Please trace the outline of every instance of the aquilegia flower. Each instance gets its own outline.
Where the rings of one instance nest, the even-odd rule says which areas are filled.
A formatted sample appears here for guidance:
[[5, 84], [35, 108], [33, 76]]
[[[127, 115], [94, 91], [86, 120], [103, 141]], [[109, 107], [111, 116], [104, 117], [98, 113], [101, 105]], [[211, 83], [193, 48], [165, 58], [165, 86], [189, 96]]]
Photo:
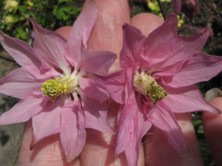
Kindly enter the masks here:
[[118, 121], [118, 130], [116, 150], [116, 155], [124, 152], [128, 161], [128, 165], [133, 166], [137, 165], [139, 149], [139, 144], [142, 138], [150, 128], [151, 124], [163, 131], [167, 137], [170, 144], [178, 151], [182, 150], [185, 146], [184, 138], [182, 131], [175, 118], [173, 113], [180, 113], [204, 110], [217, 113], [217, 110], [208, 104], [203, 98], [195, 84], [199, 82], [208, 80], [220, 72], [222, 68], [222, 57], [210, 56], [201, 51], [210, 33], [209, 29], [200, 30], [198, 34], [192, 37], [178, 36], [177, 27], [177, 19], [175, 15], [171, 15], [163, 24], [146, 37], [136, 28], [127, 24], [123, 26], [124, 39], [120, 57], [120, 64], [121, 70], [106, 77], [99, 79], [99, 83], [109, 92], [111, 97], [118, 103], [120, 103], [120, 113]]
[[54, 32], [44, 29], [32, 20], [34, 31], [34, 39], [33, 48], [26, 43], [17, 39], [9, 37], [0, 32], [0, 41], [5, 50], [12, 56], [21, 67], [15, 70], [0, 80], [0, 92], [4, 94], [16, 97], [21, 99], [10, 111], [6, 112], [0, 116], [0, 125], [4, 125], [29, 121], [27, 120], [32, 119], [33, 137], [32, 147], [41, 140], [51, 135], [59, 133], [61, 141], [66, 157], [67, 161], [74, 159], [81, 151], [85, 143], [86, 135], [85, 128], [91, 128], [106, 132], [113, 132], [106, 119], [106, 109], [108, 105], [105, 100], [109, 97], [102, 91], [93, 85], [93, 77], [106, 75], [110, 67], [115, 60], [115, 55], [108, 52], [90, 52], [85, 49], [89, 37], [97, 16], [97, 8], [94, 3], [89, 1], [84, 7], [80, 15], [74, 24], [69, 37], [67, 41]]

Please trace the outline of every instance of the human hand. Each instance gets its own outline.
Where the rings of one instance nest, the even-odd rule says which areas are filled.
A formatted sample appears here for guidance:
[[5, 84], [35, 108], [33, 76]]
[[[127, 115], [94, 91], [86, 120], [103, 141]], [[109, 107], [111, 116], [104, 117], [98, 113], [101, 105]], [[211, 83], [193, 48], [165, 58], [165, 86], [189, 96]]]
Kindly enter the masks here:
[[[22, 144], [19, 161], [20, 165], [48, 165], [46, 166], [55, 165], [53, 166], [69, 165], [127, 165], [124, 156], [119, 156], [116, 160], [113, 155], [115, 144], [115, 136], [105, 134], [92, 130], [88, 130], [86, 144], [79, 158], [68, 164], [66, 164], [64, 155], [59, 142], [59, 137], [56, 135], [48, 138], [39, 143], [31, 152], [30, 149], [30, 145], [32, 140], [31, 121], [27, 125]], [[159, 17], [148, 14], [143, 14], [133, 17], [130, 21], [128, 2], [125, 0], [118, 1], [118, 0], [109, 1], [95, 0], [99, 9], [99, 15], [95, 27], [88, 44], [90, 49], [95, 50], [109, 50], [119, 55], [122, 44], [122, 24], [127, 22], [141, 30], [146, 36], [154, 29], [160, 25], [162, 21]], [[167, 140], [161, 131], [153, 128], [151, 132], [149, 132], [141, 145], [140, 157], [138, 165], [156, 165], [154, 166], [163, 165], [203, 165], [200, 153], [198, 147], [192, 123], [190, 114], [177, 115], [178, 120], [183, 130], [188, 148], [182, 153], [175, 152], [169, 145]], [[212, 119], [212, 115], [206, 114], [204, 116], [204, 123], [207, 140], [208, 140], [213, 152], [218, 155], [221, 154], [222, 148], [216, 151], [219, 146], [219, 141], [222, 137], [219, 136], [217, 132], [213, 134], [211, 132], [215, 131], [216, 127], [212, 125], [221, 126], [220, 122], [221, 116], [218, 116]], [[68, 27], [56, 31], [67, 39], [70, 29]], [[111, 118], [111, 122], [115, 123], [115, 112], [117, 112], [114, 107], [110, 110], [112, 113]], [[222, 109], [222, 99], [218, 99], [214, 105]], [[117, 63], [113, 66], [113, 71], [117, 67]], [[217, 158], [214, 159], [219, 163], [222, 162]]]

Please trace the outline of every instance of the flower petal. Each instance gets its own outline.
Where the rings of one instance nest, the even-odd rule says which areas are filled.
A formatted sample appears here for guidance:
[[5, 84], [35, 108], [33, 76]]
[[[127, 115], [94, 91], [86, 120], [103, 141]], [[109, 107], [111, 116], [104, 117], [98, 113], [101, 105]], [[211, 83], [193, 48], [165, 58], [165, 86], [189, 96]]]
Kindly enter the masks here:
[[62, 101], [61, 98], [53, 102], [52, 103], [50, 99], [43, 109], [42, 112], [36, 115], [32, 118], [33, 137], [33, 139], [31, 147], [35, 146], [35, 144], [46, 137], [50, 136], [54, 134], [59, 133], [60, 129], [60, 115], [62, 110], [63, 112], [63, 106], [62, 108], [63, 103], [63, 99]]
[[[173, 49], [176, 43], [175, 42], [175, 38], [177, 35], [177, 19], [175, 15], [170, 15], [166, 21], [160, 26], [149, 34], [145, 42], [144, 43], [144, 50], [145, 48], [144, 56], [142, 53], [141, 58], [142, 58], [147, 61], [148, 64], [155, 64], [164, 60], [168, 58], [169, 55], [167, 53]], [[161, 49], [160, 47], [161, 45]]]
[[102, 132], [113, 133], [113, 130], [108, 121], [108, 117], [107, 119], [108, 113], [108, 101], [100, 102], [92, 98], [86, 97], [88, 96], [81, 95], [82, 99], [83, 108], [85, 116], [85, 122], [86, 128], [89, 128], [97, 130]]
[[31, 93], [35, 91], [40, 91], [41, 85], [42, 83], [36, 80], [32, 75], [22, 68], [20, 68], [13, 71], [6, 76], [0, 80], [0, 93], [22, 99], [26, 97]]
[[81, 70], [87, 71], [87, 72], [95, 74], [102, 76], [107, 75], [109, 70], [111, 66], [114, 62], [116, 58], [116, 55], [113, 53], [107, 51], [103, 51], [93, 52], [86, 50], [84, 50], [82, 55]]
[[177, 19], [175, 15], [171, 15], [162, 25], [151, 33], [147, 38], [145, 45], [145, 51], [144, 60], [145, 60], [149, 63], [151, 67], [151, 71], [166, 73], [166, 68], [173, 67], [175, 67], [177, 63], [180, 63], [185, 62], [192, 57], [193, 54], [200, 52], [207, 40], [210, 34], [210, 29], [208, 28], [199, 31], [196, 35], [192, 36], [178, 36], [177, 31]]
[[138, 109], [135, 99], [132, 99], [130, 100], [120, 108], [120, 117], [118, 121], [118, 129], [117, 142], [115, 154], [118, 155], [125, 150], [130, 143], [132, 138], [137, 136], [134, 130], [135, 130], [136, 126], [134, 118], [135, 119], [137, 118], [137, 114], [135, 113], [139, 110]]
[[134, 94], [132, 93], [128, 102], [120, 108], [120, 117], [118, 123], [118, 129], [117, 142], [115, 154], [117, 155], [121, 153], [121, 152], [125, 152], [125, 153], [127, 160], [129, 166], [133, 166], [137, 165], [139, 152], [139, 148], [141, 141], [142, 138], [147, 132], [150, 128], [151, 127], [151, 123], [145, 119], [144, 115], [143, 114], [139, 109], [136, 102]]
[[80, 95], [83, 95], [89, 98], [97, 101], [101, 103], [106, 102], [109, 98], [108, 94], [105, 92], [101, 90], [103, 89], [98, 89], [97, 87], [92, 85], [88, 85], [88, 86], [84, 88], [81, 92], [82, 94]]
[[51, 66], [55, 67], [53, 68], [61, 69], [66, 73], [70, 72], [68, 71], [69, 65], [65, 58], [63, 53], [64, 49], [64, 46], [66, 42], [61, 36], [56, 33], [52, 31], [47, 30], [43, 28], [39, 25], [32, 19], [31, 20], [32, 24], [34, 28], [34, 41], [33, 46], [36, 53], [47, 63]]
[[78, 156], [82, 150], [85, 143], [86, 137], [86, 133], [84, 123], [84, 118], [79, 106], [67, 106], [65, 107], [64, 107], [61, 113], [61, 123], [60, 136], [62, 145], [66, 156], [66, 160], [67, 162], [71, 162], [74, 158]]
[[89, 38], [91, 32], [95, 23], [97, 16], [97, 10], [96, 3], [92, 1], [87, 1], [80, 14], [75, 22], [71, 31], [65, 47], [65, 55], [70, 63], [74, 66], [76, 67], [79, 62], [80, 62], [81, 58], [81, 55], [82, 43], [86, 49], [87, 45], [87, 42]]
[[164, 84], [170, 87], [175, 88], [183, 87], [192, 85], [200, 82], [207, 81], [218, 74], [218, 73], [222, 71], [222, 57], [218, 56], [214, 56], [201, 53], [197, 54], [195, 54], [192, 58], [179, 72], [175, 73], [175, 75], [170, 77], [162, 77]]
[[145, 39], [145, 36], [136, 28], [128, 24], [125, 24], [123, 27], [123, 46], [121, 51], [120, 60], [120, 65], [122, 68], [129, 67], [134, 67], [139, 61], [140, 56], [137, 55], [140, 55], [141, 47], [142, 46]]
[[21, 40], [14, 38], [8, 36], [0, 32], [0, 41], [3, 47], [13, 58], [18, 64], [29, 71], [35, 71], [35, 72], [39, 71], [39, 67], [41, 70], [42, 64], [42, 63], [37, 56], [33, 50], [28, 44]]
[[[46, 101], [41, 98], [43, 97], [39, 96], [30, 96], [32, 95], [28, 96], [23, 100], [20, 101], [8, 111], [4, 113], [0, 116], [0, 125], [5, 125], [18, 123], [25, 122], [32, 118], [35, 115], [41, 111], [46, 103]], [[33, 109], [34, 108], [36, 109]]]
[[101, 88], [102, 87], [105, 88], [109, 93], [113, 100], [114, 100], [118, 103], [123, 103], [125, 102], [127, 97], [126, 98], [125, 89], [125, 71], [120, 71], [109, 75], [110, 76], [104, 77], [102, 78], [97, 80], [97, 82]]
[[174, 149], [180, 152], [181, 151], [185, 149], [185, 142], [183, 133], [174, 116], [173, 113], [169, 112], [168, 110], [169, 110], [166, 105], [161, 105], [159, 104], [152, 113], [149, 118], [150, 120], [153, 124], [155, 126], [163, 131], [167, 137], [169, 142]]
[[208, 103], [207, 102], [203, 97], [203, 96], [198, 89], [194, 86], [191, 86], [186, 88], [182, 91], [177, 89], [172, 92], [169, 91], [166, 97], [162, 100], [159, 102], [163, 102], [166, 106], [167, 105], [171, 112], [177, 113], [181, 113], [199, 111], [208, 111], [213, 113], [217, 113], [221, 112], [219, 111]]

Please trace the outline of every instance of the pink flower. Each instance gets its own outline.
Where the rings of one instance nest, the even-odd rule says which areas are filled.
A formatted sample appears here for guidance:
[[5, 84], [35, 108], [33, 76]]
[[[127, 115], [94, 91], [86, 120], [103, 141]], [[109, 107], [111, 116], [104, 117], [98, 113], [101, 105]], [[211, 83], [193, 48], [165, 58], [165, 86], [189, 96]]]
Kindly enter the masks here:
[[128, 165], [132, 166], [137, 165], [139, 149], [139, 145], [142, 138], [150, 128], [151, 124], [165, 132], [170, 144], [178, 151], [184, 149], [185, 145], [183, 134], [175, 118], [174, 113], [181, 113], [205, 110], [211, 112], [217, 112], [217, 110], [208, 104], [203, 98], [201, 94], [194, 84], [208, 80], [220, 72], [222, 68], [222, 57], [210, 56], [201, 51], [210, 33], [210, 29], [205, 29], [195, 36], [190, 37], [178, 36], [177, 27], [177, 19], [175, 15], [171, 15], [163, 24], [146, 37], [136, 28], [127, 24], [123, 28], [124, 38], [120, 58], [120, 63], [121, 71], [115, 73], [105, 78], [99, 80], [100, 85], [107, 89], [111, 96], [116, 102], [121, 104], [120, 109], [120, 115], [118, 121], [118, 130], [116, 151], [116, 155], [124, 152], [128, 161]]
[[17, 39], [9, 37], [0, 32], [0, 41], [5, 50], [12, 56], [21, 67], [15, 70], [0, 80], [0, 92], [4, 94], [16, 97], [21, 99], [11, 110], [1, 115], [0, 120], [0, 125], [12, 124], [32, 120], [33, 134], [33, 138], [32, 147], [41, 140], [51, 135], [59, 133], [62, 145], [68, 162], [74, 159], [81, 151], [85, 143], [86, 135], [85, 128], [92, 128], [100, 131], [109, 132], [113, 131], [106, 120], [107, 106], [106, 100], [108, 97], [105, 92], [94, 86], [94, 77], [106, 75], [110, 67], [115, 60], [115, 55], [106, 51], [100, 52], [90, 52], [85, 49], [87, 46], [87, 41], [89, 37], [97, 16], [97, 8], [94, 3], [89, 1], [84, 7], [80, 15], [73, 26], [71, 33], [67, 41], [63, 38], [54, 32], [44, 29], [32, 20], [34, 31], [34, 39], [33, 48], [26, 43]]

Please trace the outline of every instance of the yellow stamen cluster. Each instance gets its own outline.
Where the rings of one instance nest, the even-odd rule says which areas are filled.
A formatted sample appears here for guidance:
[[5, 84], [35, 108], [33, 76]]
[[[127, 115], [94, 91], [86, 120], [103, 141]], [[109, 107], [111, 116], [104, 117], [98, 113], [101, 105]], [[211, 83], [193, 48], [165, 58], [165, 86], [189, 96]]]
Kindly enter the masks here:
[[49, 97], [54, 101], [58, 96], [63, 95], [70, 93], [73, 93], [78, 87], [78, 80], [74, 77], [55, 77], [55, 79], [50, 79], [44, 82], [42, 85], [41, 89], [44, 95]]
[[138, 92], [142, 93], [143, 94], [148, 96], [155, 104], [166, 96], [167, 96], [167, 94], [165, 90], [161, 87], [151, 75], [144, 72], [139, 73], [138, 71], [134, 77], [134, 86]]

